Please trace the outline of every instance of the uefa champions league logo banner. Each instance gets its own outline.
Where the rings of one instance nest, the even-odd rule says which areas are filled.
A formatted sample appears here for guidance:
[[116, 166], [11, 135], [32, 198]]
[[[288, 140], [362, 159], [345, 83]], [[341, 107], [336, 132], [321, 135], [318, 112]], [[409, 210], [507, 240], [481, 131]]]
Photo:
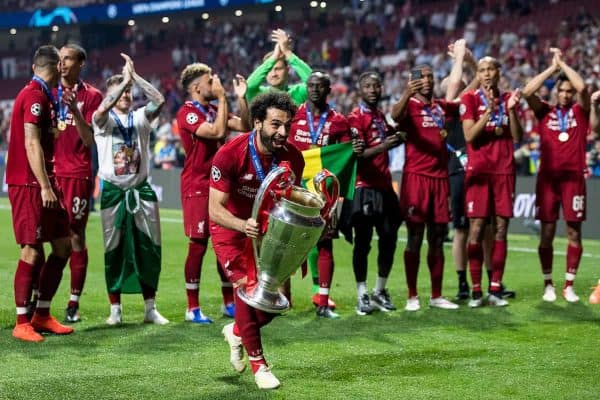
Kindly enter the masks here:
[[60, 26], [73, 24], [127, 19], [135, 17], [160, 13], [172, 13], [187, 10], [201, 11], [227, 7], [231, 7], [270, 3], [274, 0], [152, 0], [150, 1], [139, 1], [131, 3], [113, 3], [80, 7], [65, 7], [61, 6], [51, 9], [39, 9], [32, 12], [22, 12], [4, 13], [0, 15], [0, 28], [46, 27], [56, 25]]

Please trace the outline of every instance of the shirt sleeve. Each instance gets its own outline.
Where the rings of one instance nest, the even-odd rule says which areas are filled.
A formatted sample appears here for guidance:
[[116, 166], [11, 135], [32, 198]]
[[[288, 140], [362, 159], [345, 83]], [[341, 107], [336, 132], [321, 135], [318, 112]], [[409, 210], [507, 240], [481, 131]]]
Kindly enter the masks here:
[[290, 66], [298, 75], [301, 80], [306, 83], [312, 72], [312, 68], [296, 55], [292, 53], [287, 60], [287, 61]]
[[465, 93], [461, 98], [461, 102], [459, 110], [461, 121], [470, 120], [477, 121], [477, 108], [475, 100], [475, 97], [473, 93]]
[[183, 133], [190, 135], [194, 137], [197, 130], [200, 125], [205, 121], [205, 117], [198, 112], [186, 106], [180, 110], [177, 116], [177, 122], [180, 129], [180, 136], [182, 132]]
[[270, 70], [272, 69], [276, 62], [276, 60], [270, 57], [266, 60], [251, 73], [246, 80], [247, 86], [246, 98], [249, 102], [260, 93], [260, 85], [265, 79]]
[[210, 187], [214, 188], [224, 193], [231, 193], [233, 178], [234, 180], [234, 169], [233, 162], [231, 162], [231, 158], [226, 151], [219, 150], [213, 159], [213, 163], [211, 168], [210, 181]]
[[91, 119], [93, 132], [94, 132], [94, 136], [103, 136], [110, 135], [112, 132], [112, 125], [111, 123], [112, 119], [109, 115], [106, 119], [104, 124], [102, 125], [98, 125], [94, 117], [94, 116], [96, 112], [95, 110], [94, 112]]
[[336, 142], [339, 143], [343, 143], [351, 141], [350, 128], [350, 126], [347, 118], [342, 115], [341, 114], [339, 119], [338, 126], [338, 134], [336, 138]]
[[348, 122], [350, 127], [351, 135], [355, 135], [360, 139], [364, 140], [366, 142], [367, 138], [366, 138], [364, 130], [362, 127], [361, 120], [359, 116], [354, 112], [352, 112], [352, 113], [348, 115]]
[[152, 122], [157, 119], [156, 117], [153, 121], [149, 121], [147, 117], [145, 112], [146, 106], [144, 106], [134, 111], [134, 125], [138, 131], [138, 135], [147, 135], [149, 136], [153, 129]]
[[49, 109], [50, 105], [44, 94], [38, 91], [30, 91], [31, 94], [25, 97], [23, 103], [23, 123], [30, 123], [39, 126], [44, 118], [46, 118], [50, 113]]
[[99, 91], [95, 91], [93, 96], [91, 97], [89, 101], [84, 104], [85, 109], [84, 110], [83, 115], [86, 122], [91, 124], [92, 120], [92, 117], [94, 113], [98, 108], [102, 101], [103, 97]]

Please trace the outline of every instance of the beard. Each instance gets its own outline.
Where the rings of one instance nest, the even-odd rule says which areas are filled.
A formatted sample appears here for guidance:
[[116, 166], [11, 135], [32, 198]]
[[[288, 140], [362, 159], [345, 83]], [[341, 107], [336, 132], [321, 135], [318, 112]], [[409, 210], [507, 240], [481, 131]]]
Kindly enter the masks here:
[[259, 133], [259, 139], [264, 148], [271, 154], [275, 153], [282, 149], [286, 141], [276, 140], [278, 134], [270, 135], [262, 128]]

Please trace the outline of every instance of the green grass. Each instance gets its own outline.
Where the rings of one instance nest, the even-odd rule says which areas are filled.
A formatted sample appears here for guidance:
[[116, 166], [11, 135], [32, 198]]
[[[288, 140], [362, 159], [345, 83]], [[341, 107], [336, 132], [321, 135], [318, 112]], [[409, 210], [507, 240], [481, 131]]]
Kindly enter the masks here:
[[[277, 399], [502, 399], [596, 399], [600, 386], [597, 371], [600, 336], [600, 308], [586, 304], [590, 288], [600, 276], [600, 241], [584, 241], [585, 251], [575, 288], [585, 301], [575, 305], [566, 304], [561, 298], [553, 305], [541, 302], [541, 276], [536, 253], [537, 239], [532, 236], [510, 236], [506, 281], [519, 295], [507, 308], [470, 310], [464, 305], [457, 312], [425, 309], [414, 314], [403, 311], [359, 317], [354, 314], [355, 288], [351, 266], [351, 246], [340, 239], [335, 244], [336, 271], [332, 293], [343, 319], [334, 321], [316, 319], [309, 300], [310, 282], [297, 275], [293, 278], [294, 309], [262, 330], [265, 354], [283, 385], [277, 392], [264, 393], [257, 390], [250, 372], [235, 374], [228, 364], [228, 348], [219, 331], [229, 320], [219, 317], [220, 291], [212, 252], [205, 259], [202, 284], [203, 311], [216, 319], [211, 326], [193, 326], [182, 321], [186, 303], [183, 276], [186, 242], [182, 230], [179, 211], [162, 210], [164, 262], [157, 302], [159, 309], [172, 323], [164, 327], [142, 325], [143, 302], [140, 295], [128, 295], [123, 298], [124, 326], [112, 328], [103, 324], [109, 310], [104, 285], [100, 223], [97, 214], [92, 216], [88, 228], [90, 262], [82, 308], [83, 322], [76, 325], [76, 333], [67, 337], [48, 336], [41, 344], [23, 343], [13, 339], [14, 309], [12, 284], [18, 251], [13, 239], [8, 204], [4, 198], [0, 203], [0, 222], [5, 229], [5, 238], [0, 244], [0, 399]], [[389, 285], [394, 301], [402, 309], [406, 295], [402, 258], [405, 233], [403, 229]], [[54, 314], [61, 319], [68, 296], [69, 271], [66, 267], [63, 281], [54, 302]], [[446, 247], [445, 293], [450, 297], [457, 291], [450, 250]], [[430, 291], [427, 267], [422, 265], [419, 277], [421, 298], [426, 299]], [[564, 254], [555, 257], [555, 278], [560, 285], [564, 276]], [[376, 253], [371, 252], [369, 277], [370, 284], [374, 283]], [[557, 239], [555, 249], [565, 251], [565, 239]]]

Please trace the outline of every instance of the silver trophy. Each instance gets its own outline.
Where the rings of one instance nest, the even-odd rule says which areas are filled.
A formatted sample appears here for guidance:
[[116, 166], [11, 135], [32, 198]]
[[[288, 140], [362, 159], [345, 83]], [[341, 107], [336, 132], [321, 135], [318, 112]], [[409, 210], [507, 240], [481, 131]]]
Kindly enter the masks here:
[[335, 175], [324, 169], [313, 178], [316, 194], [293, 184], [295, 177], [288, 164], [283, 162], [268, 174], [259, 188], [253, 205], [252, 216], [259, 224], [264, 235], [252, 240], [253, 249], [257, 267], [257, 283], [252, 286], [241, 286], [238, 290], [238, 295], [244, 302], [257, 309], [271, 313], [281, 313], [289, 309], [289, 300], [278, 291], [282, 285], [300, 266], [306, 259], [310, 250], [316, 245], [322, 234], [327, 222], [335, 212], [339, 195], [339, 183]]

